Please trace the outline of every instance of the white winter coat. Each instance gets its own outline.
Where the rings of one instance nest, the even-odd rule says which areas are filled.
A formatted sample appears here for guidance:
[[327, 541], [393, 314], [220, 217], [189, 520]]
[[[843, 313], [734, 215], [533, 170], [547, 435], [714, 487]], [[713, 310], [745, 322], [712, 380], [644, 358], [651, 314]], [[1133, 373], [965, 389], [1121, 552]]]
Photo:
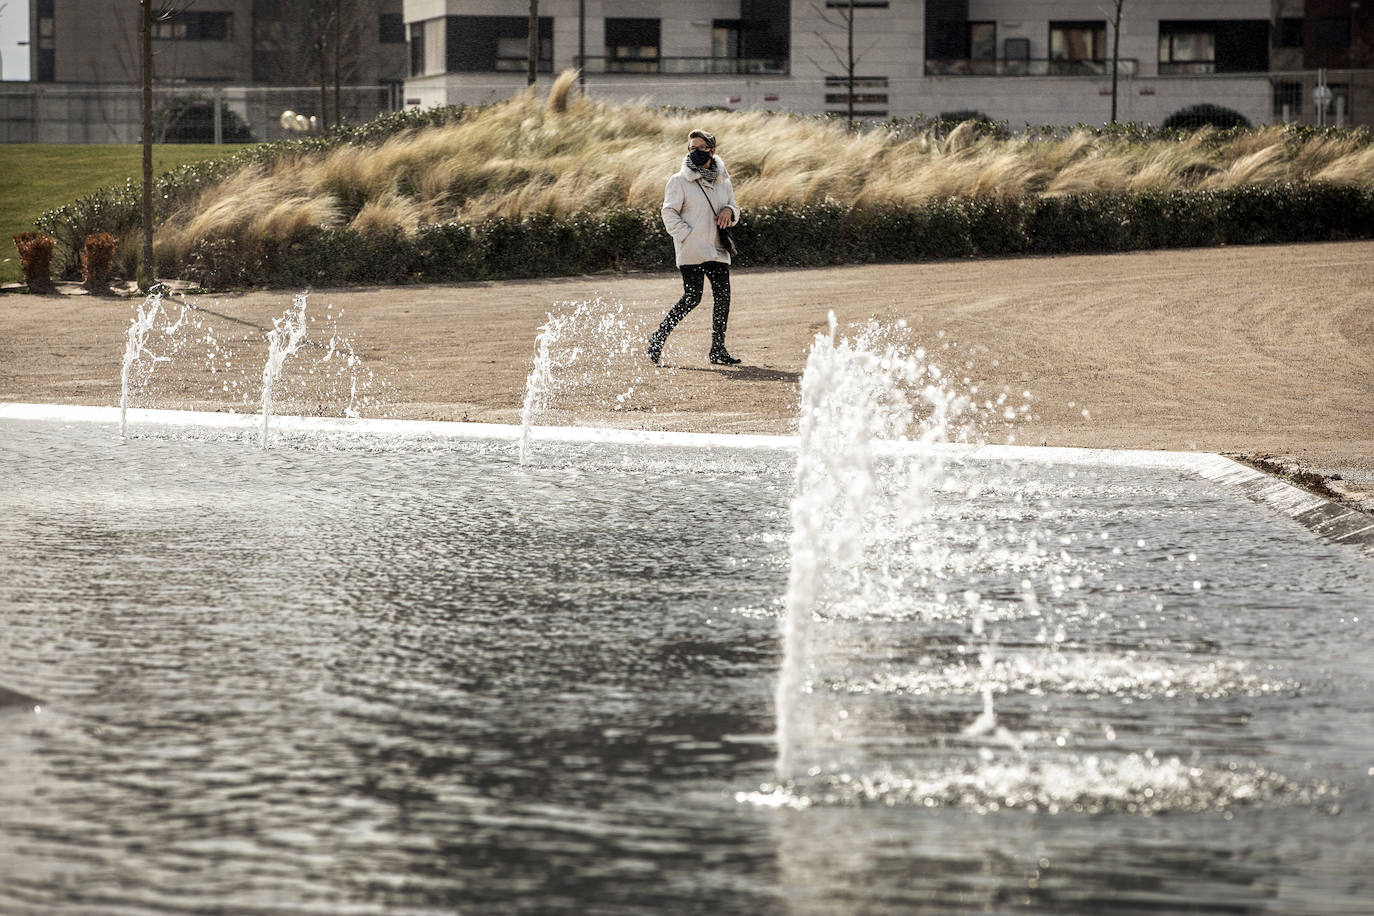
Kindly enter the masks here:
[[714, 211], [728, 207], [733, 213], [731, 226], [739, 221], [740, 211], [725, 165], [717, 155], [713, 165], [720, 175], [713, 183], [707, 183], [684, 163], [680, 171], [668, 178], [662, 210], [663, 223], [674, 240], [677, 266], [700, 264], [708, 261], [731, 262], [730, 254], [719, 248]]

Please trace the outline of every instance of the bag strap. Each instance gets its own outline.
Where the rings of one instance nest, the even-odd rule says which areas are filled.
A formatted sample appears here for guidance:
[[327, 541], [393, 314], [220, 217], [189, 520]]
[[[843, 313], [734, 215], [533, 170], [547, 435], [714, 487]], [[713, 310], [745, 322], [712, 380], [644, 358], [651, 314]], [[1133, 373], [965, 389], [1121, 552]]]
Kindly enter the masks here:
[[698, 187], [706, 198], [708, 202], [708, 204], [711, 208], [714, 216], [718, 216], [718, 210], [715, 206], [710, 196], [706, 191], [704, 186], [698, 181], [697, 184]]

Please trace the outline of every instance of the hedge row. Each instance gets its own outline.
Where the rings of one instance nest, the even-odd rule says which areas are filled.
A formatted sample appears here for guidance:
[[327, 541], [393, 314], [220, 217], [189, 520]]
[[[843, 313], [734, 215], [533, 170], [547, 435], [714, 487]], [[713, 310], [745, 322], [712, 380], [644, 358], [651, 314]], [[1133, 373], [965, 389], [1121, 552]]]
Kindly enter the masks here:
[[[1154, 125], [1135, 122], [1119, 122], [1107, 124], [1033, 125], [1028, 122], [1015, 130], [1007, 120], [991, 121], [975, 110], [933, 117], [924, 115], [886, 119], [873, 126], [898, 138], [910, 138], [926, 134], [944, 137], [966, 121], [970, 121], [974, 135], [1003, 141], [1015, 138], [1037, 141], [1061, 140], [1072, 134], [1085, 134], [1104, 141], [1130, 143], [1182, 142], [1196, 135], [1197, 128]], [[1374, 144], [1374, 133], [1365, 127], [1343, 128], [1296, 124], [1281, 127], [1283, 139], [1289, 148], [1298, 149], [1315, 139], [1353, 141], [1359, 148]], [[1254, 128], [1241, 126], [1222, 128], [1212, 126], [1204, 141], [1206, 148], [1221, 148], [1255, 132]], [[843, 120], [843, 115], [828, 114], [815, 116], [824, 120]]]
[[[1224, 190], [1093, 194], [1006, 200], [947, 199], [912, 208], [850, 209], [835, 201], [803, 206], [764, 207], [749, 211], [735, 233], [741, 250], [736, 265], [806, 267], [851, 263], [902, 262], [982, 256], [1079, 253], [1220, 245], [1318, 241], [1374, 237], [1374, 189], [1311, 184], [1285, 184]], [[673, 248], [654, 210], [623, 209], [562, 219], [547, 216], [427, 226], [414, 235], [368, 236], [348, 228], [315, 228], [283, 240], [265, 240], [249, 247], [229, 240], [204, 242], [193, 251], [182, 273], [209, 288], [264, 286], [298, 287], [459, 281], [569, 275], [606, 270], [661, 270], [673, 268]]]

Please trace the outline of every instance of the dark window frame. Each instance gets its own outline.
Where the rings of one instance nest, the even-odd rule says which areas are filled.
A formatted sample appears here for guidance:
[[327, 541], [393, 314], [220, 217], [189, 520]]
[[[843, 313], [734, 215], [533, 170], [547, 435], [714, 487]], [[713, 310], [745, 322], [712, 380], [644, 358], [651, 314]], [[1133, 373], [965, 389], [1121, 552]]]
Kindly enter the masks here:
[[[865, 76], [855, 75], [852, 79], [853, 84], [856, 89], [861, 88], [871, 89], [880, 88], [885, 89], [889, 87], [889, 77], [883, 76]], [[824, 76], [824, 83], [827, 88], [845, 87], [850, 80], [845, 76]]]
[[406, 25], [402, 14], [397, 13], [379, 12], [378, 17], [378, 42], [384, 44], [405, 43], [407, 39]]
[[[444, 18], [446, 44], [445, 73], [498, 72], [521, 72], [528, 68], [528, 16], [483, 16], [449, 15]], [[538, 21], [539, 49], [536, 72], [553, 73], [553, 51], [554, 19], [550, 16], [540, 16]], [[517, 40], [523, 42], [521, 54], [501, 56], [501, 43]]]
[[[967, 22], [969, 60], [997, 60], [997, 24], [995, 20], [979, 20]], [[974, 38], [974, 31], [976, 27], [991, 27], [990, 53], [981, 57], [975, 55], [974, 50], [975, 45]]]
[[408, 23], [408, 42], [409, 76], [416, 77], [425, 75], [426, 69], [425, 41], [426, 21]]
[[152, 38], [160, 40], [191, 41], [231, 41], [233, 36], [233, 15], [231, 11], [213, 10], [160, 11], [154, 17]]
[[[612, 72], [659, 72], [662, 47], [662, 20], [655, 17], [606, 17], [603, 22], [603, 40], [606, 69]], [[634, 48], [636, 52], [622, 54], [620, 50]], [[643, 52], [652, 47], [652, 55]]]
[[1313, 46], [1317, 51], [1347, 51], [1351, 45], [1354, 33], [1352, 16], [1324, 16], [1314, 19], [1312, 34]]
[[[1075, 20], [1049, 21], [1048, 26], [1048, 37], [1049, 59], [1073, 62], [1089, 61], [1094, 62], [1106, 62], [1106, 19], [1102, 20]], [[1094, 46], [1090, 56], [1083, 57], [1055, 56], [1055, 32], [1091, 32]]]
[[[1160, 75], [1215, 73], [1217, 68], [1217, 29], [1214, 22], [1207, 20], [1161, 20], [1158, 24], [1158, 54], [1157, 67]], [[1193, 37], [1206, 35], [1210, 45], [1211, 56], [1179, 58], [1175, 39], [1185, 36]]]
[[1304, 47], [1305, 20], [1301, 17], [1282, 17], [1275, 20], [1272, 27], [1271, 40], [1271, 47], [1278, 49], [1300, 49]]
[[[830, 114], [848, 115], [848, 108], [851, 96], [855, 105], [889, 105], [888, 91], [890, 80], [888, 76], [856, 75], [852, 78], [853, 89], [849, 91], [848, 84], [851, 80], [845, 76], [824, 76], [825, 96], [825, 105], [830, 106], [826, 111]], [[853, 114], [857, 117], [888, 117], [887, 109], [862, 109], [856, 107]], [[839, 93], [832, 90], [847, 90]], [[832, 106], [845, 106], [838, 109]], [[882, 90], [877, 92], [871, 90]]]
[[[1107, 57], [1106, 39], [1107, 23], [1105, 19], [1097, 20], [1053, 20], [1049, 22], [1047, 31], [1048, 71], [1051, 75], [1094, 74], [1105, 72]], [[1070, 56], [1066, 53], [1056, 55], [1056, 33], [1091, 33], [1089, 56]]]

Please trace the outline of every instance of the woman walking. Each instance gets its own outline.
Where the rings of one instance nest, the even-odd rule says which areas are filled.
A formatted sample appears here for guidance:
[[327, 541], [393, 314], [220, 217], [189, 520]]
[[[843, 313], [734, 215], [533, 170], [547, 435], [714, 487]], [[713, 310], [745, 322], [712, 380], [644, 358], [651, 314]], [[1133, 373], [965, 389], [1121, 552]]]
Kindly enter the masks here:
[[711, 282], [713, 300], [712, 341], [708, 357], [711, 364], [732, 365], [741, 362], [726, 350], [725, 339], [730, 307], [730, 254], [723, 248], [718, 228], [726, 228], [738, 222], [740, 212], [725, 165], [715, 154], [716, 141], [714, 135], [696, 128], [689, 133], [687, 155], [680, 170], [668, 179], [662, 209], [663, 222], [674, 242], [677, 264], [683, 276], [683, 295], [669, 311], [658, 328], [648, 339], [648, 357], [658, 365], [667, 338], [680, 321], [701, 302], [706, 278]]

